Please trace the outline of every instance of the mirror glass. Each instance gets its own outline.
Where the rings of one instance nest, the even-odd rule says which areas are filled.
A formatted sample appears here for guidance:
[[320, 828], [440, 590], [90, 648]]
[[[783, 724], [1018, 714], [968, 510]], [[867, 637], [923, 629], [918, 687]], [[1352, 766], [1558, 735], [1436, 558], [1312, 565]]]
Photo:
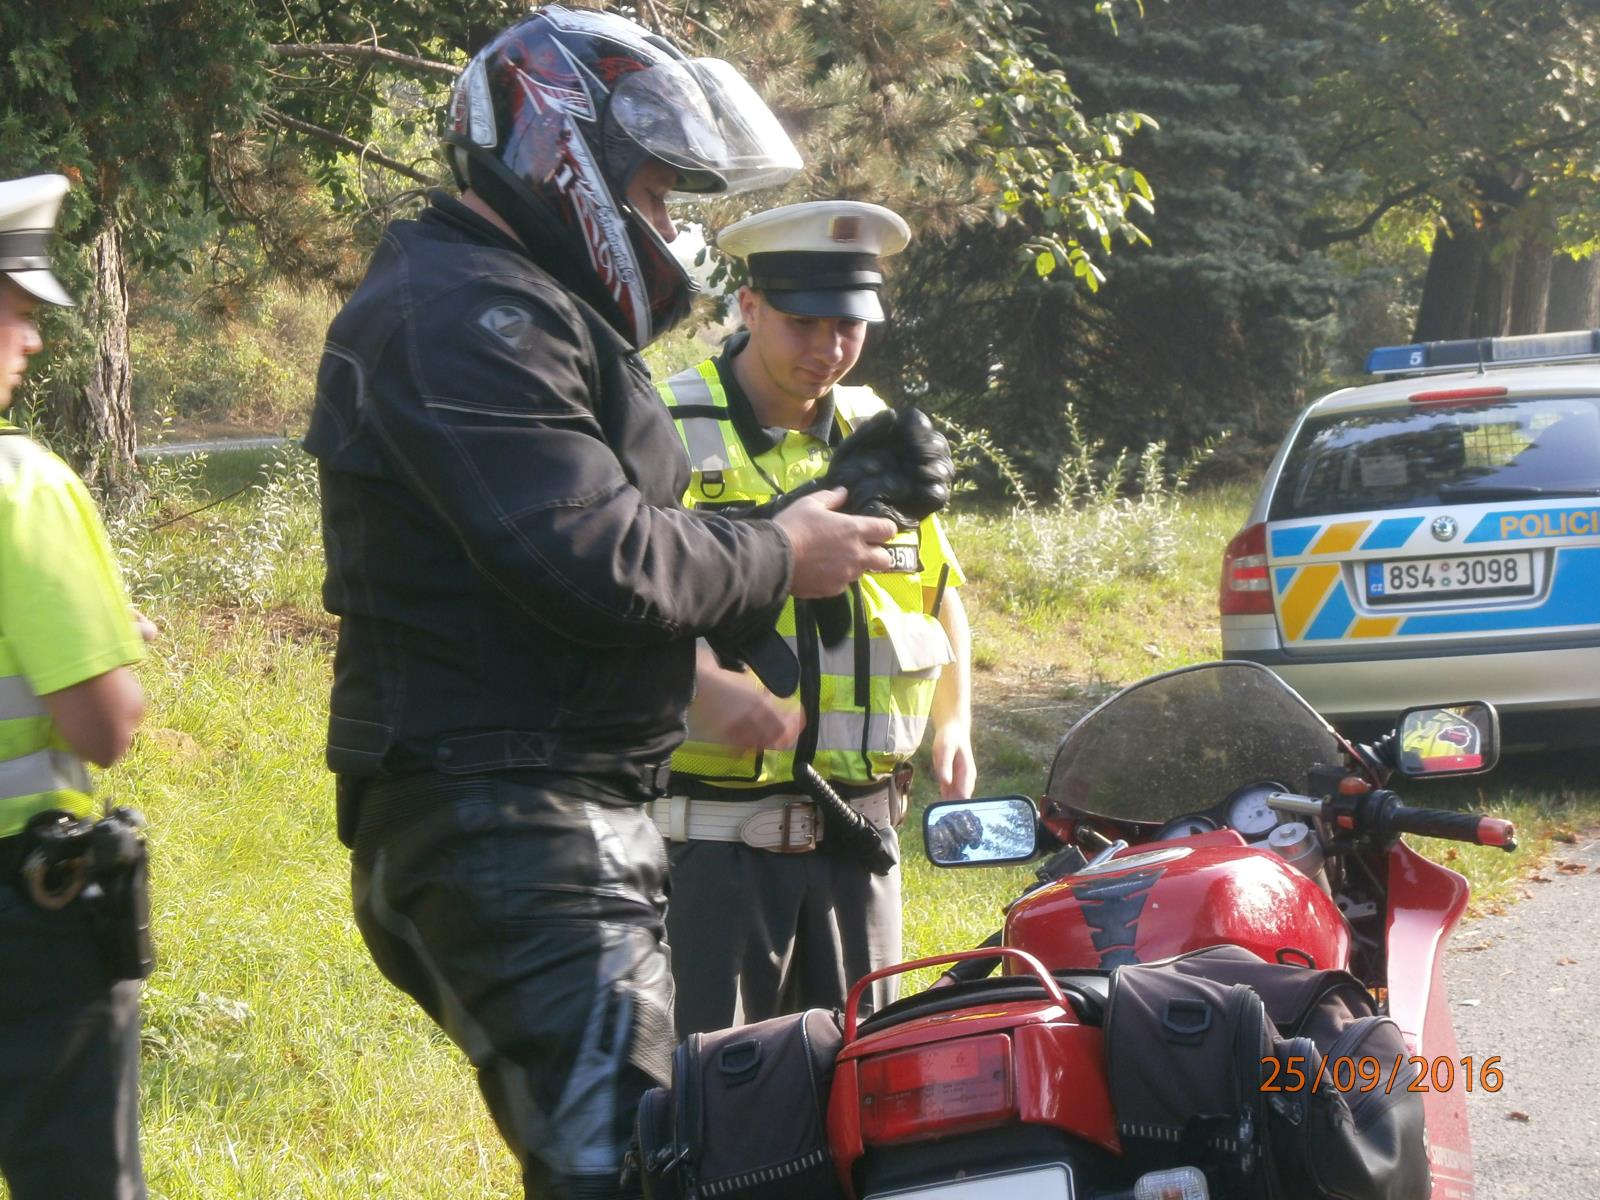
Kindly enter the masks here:
[[1409, 777], [1471, 774], [1487, 771], [1497, 763], [1499, 749], [1497, 716], [1492, 706], [1482, 702], [1466, 702], [1452, 705], [1410, 709], [1403, 714], [1397, 732], [1396, 756], [1401, 773]]
[[924, 845], [928, 859], [938, 866], [959, 866], [1026, 861], [1035, 855], [1037, 843], [1037, 811], [1032, 800], [1021, 795], [936, 803], [928, 806], [924, 814]]

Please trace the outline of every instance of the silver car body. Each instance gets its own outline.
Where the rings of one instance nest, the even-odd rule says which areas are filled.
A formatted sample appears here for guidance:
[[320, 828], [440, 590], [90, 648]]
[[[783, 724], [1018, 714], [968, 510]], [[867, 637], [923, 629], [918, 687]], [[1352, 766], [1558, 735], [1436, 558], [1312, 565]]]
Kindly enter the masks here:
[[[1410, 376], [1343, 390], [1316, 401], [1302, 415], [1274, 458], [1247, 523], [1264, 527], [1266, 584], [1272, 611], [1222, 616], [1224, 655], [1270, 666], [1324, 715], [1337, 722], [1387, 720], [1410, 706], [1470, 699], [1488, 699], [1506, 715], [1568, 712], [1600, 732], [1600, 356], [1589, 360]], [[1492, 390], [1504, 395], [1453, 401], [1448, 397]], [[1441, 467], [1441, 445], [1457, 457]]]

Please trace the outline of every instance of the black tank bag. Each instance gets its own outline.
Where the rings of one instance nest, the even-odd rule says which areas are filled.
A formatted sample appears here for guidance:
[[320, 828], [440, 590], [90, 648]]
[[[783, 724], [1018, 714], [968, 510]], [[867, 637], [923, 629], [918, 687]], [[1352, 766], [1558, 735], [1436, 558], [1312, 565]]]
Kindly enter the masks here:
[[[1345, 972], [1266, 963], [1238, 947], [1219, 947], [1160, 962], [1122, 967], [1113, 975], [1104, 1030], [1111, 1097], [1124, 1150], [1131, 1160], [1159, 1166], [1199, 1165], [1228, 1200], [1425, 1200], [1431, 1191], [1421, 1094], [1408, 1089], [1414, 1077], [1409, 1051], [1395, 1022], [1375, 1014], [1371, 997], [1356, 979]], [[1356, 1067], [1366, 1059], [1365, 1078]]]
[[843, 1039], [836, 1013], [815, 1009], [739, 1028], [689, 1036], [674, 1051], [671, 1088], [652, 1088], [640, 1102], [632, 1160], [640, 1174], [645, 1200], [834, 1200], [842, 1195], [827, 1142], [826, 1113], [835, 1060]]

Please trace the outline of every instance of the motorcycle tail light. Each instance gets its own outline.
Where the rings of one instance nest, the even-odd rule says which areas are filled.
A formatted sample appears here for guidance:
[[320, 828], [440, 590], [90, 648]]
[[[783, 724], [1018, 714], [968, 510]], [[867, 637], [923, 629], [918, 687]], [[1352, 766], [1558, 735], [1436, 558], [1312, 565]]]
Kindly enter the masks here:
[[1203, 1173], [1195, 1167], [1181, 1167], [1173, 1169], [1147, 1173], [1137, 1180], [1133, 1192], [1133, 1200], [1209, 1200], [1209, 1192]]
[[1010, 1038], [1003, 1032], [937, 1043], [865, 1058], [859, 1068], [862, 1135], [868, 1145], [924, 1139], [1001, 1122], [1017, 1114]]
[[1220, 594], [1220, 610], [1223, 615], [1270, 615], [1274, 612], [1267, 565], [1266, 526], [1260, 522], [1246, 527], [1231, 540], [1224, 553]]

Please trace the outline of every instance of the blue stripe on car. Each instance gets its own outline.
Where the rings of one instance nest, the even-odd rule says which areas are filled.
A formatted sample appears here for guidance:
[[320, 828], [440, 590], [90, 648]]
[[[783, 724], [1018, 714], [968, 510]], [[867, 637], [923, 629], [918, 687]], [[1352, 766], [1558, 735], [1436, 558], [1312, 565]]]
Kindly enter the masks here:
[[1321, 529], [1320, 524], [1282, 529], [1274, 529], [1270, 531], [1272, 557], [1294, 557], [1303, 554]]
[[1303, 636], [1303, 640], [1335, 640], [1343, 637], [1354, 619], [1355, 613], [1341, 578], [1331, 590], [1320, 610]]

